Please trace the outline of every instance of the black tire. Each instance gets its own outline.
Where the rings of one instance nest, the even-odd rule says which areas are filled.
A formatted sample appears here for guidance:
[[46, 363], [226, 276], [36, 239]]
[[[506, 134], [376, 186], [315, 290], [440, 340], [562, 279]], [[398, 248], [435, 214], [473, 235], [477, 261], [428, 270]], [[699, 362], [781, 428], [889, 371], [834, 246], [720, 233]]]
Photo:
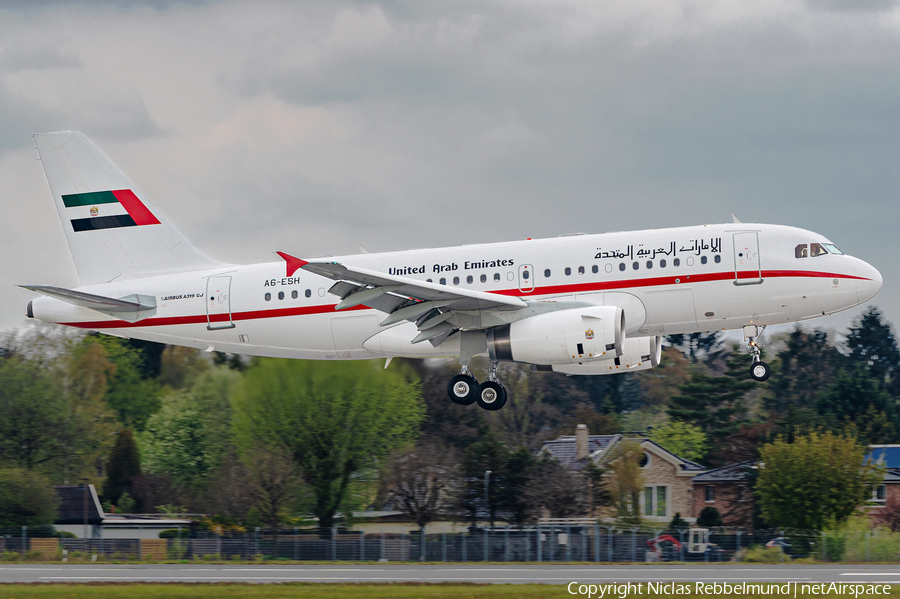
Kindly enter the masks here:
[[751, 364], [750, 374], [753, 379], [759, 382], [767, 381], [771, 374], [771, 368], [764, 362], [759, 361]]
[[461, 405], [470, 405], [478, 399], [480, 393], [481, 387], [476, 379], [472, 376], [459, 374], [453, 377], [449, 382], [447, 388], [448, 397], [455, 403]]
[[507, 393], [504, 387], [499, 382], [487, 381], [481, 385], [481, 390], [477, 398], [478, 406], [486, 410], [495, 411], [500, 409], [507, 403]]

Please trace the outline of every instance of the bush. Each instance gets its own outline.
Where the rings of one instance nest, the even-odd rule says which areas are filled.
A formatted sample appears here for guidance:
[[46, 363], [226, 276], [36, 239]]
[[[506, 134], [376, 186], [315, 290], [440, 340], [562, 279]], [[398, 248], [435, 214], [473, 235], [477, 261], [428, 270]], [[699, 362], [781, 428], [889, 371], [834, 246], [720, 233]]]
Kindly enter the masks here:
[[38, 473], [19, 468], [0, 469], [0, 528], [17, 528], [23, 526], [45, 525], [56, 518], [60, 499], [55, 489], [47, 478]]
[[741, 561], [747, 563], [762, 563], [771, 564], [784, 562], [785, 558], [781, 549], [777, 547], [766, 547], [758, 545], [742, 552]]
[[190, 534], [190, 530], [180, 530], [180, 537], [179, 534], [179, 529], [168, 529], [160, 531], [159, 536], [160, 539], [175, 539], [179, 538], [183, 540], [189, 538]]
[[19, 553], [7, 550], [0, 554], [0, 561], [18, 561], [19, 557]]
[[697, 525], [701, 527], [718, 527], [725, 526], [717, 508], [710, 506], [705, 506], [697, 518]]

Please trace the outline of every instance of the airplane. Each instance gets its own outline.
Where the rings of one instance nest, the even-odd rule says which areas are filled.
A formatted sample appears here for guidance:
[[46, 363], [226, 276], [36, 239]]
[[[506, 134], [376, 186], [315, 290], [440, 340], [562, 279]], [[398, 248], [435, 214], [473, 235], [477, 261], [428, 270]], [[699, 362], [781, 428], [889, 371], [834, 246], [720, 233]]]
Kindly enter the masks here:
[[[660, 364], [663, 335], [739, 329], [749, 346], [751, 378], [764, 382], [772, 372], [760, 357], [759, 338], [768, 325], [803, 321], [854, 307], [871, 299], [882, 287], [881, 273], [866, 262], [846, 254], [823, 235], [795, 227], [768, 224], [732, 223], [527, 240], [441, 248], [304, 259], [279, 250], [280, 262], [245, 265], [226, 264], [210, 258], [194, 247], [96, 146], [81, 132], [67, 131], [33, 135], [81, 285], [74, 289], [48, 285], [21, 285], [43, 296], [28, 302], [26, 314], [30, 318], [108, 334], [213, 351], [297, 359], [346, 360], [392, 358], [459, 357], [460, 372], [448, 382], [447, 394], [454, 403], [499, 411], [508, 399], [497, 373], [500, 362], [529, 363], [533, 369], [575, 375], [605, 375], [649, 369]], [[489, 357], [488, 376], [480, 383], [468, 368], [474, 356]]]

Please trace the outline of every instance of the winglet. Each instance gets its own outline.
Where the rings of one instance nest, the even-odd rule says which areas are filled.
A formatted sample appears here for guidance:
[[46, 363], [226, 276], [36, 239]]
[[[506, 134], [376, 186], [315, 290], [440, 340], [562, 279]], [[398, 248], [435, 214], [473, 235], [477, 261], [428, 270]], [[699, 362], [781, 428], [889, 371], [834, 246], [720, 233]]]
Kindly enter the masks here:
[[286, 276], [290, 277], [299, 269], [308, 264], [308, 262], [285, 253], [279, 251], [275, 252], [286, 261]]
[[731, 214], [733, 221], [733, 223], [741, 223], [741, 221], [736, 217], [734, 213]]

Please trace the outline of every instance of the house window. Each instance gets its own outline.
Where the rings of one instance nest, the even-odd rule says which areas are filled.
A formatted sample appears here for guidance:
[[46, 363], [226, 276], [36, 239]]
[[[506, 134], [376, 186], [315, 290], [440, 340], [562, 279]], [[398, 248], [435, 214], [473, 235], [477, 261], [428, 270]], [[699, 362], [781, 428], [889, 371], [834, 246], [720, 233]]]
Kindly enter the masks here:
[[712, 486], [705, 486], [705, 502], [715, 502], [715, 488]]
[[747, 501], [748, 497], [747, 496], [747, 489], [744, 487], [739, 487], [738, 490], [738, 501], [742, 502]]
[[873, 492], [872, 500], [876, 502], [882, 503], [886, 502], [886, 486], [883, 484], [877, 486]]
[[668, 515], [667, 510], [667, 486], [649, 486], [644, 488], [643, 501], [643, 514], [646, 516], [652, 516], [665, 517]]

